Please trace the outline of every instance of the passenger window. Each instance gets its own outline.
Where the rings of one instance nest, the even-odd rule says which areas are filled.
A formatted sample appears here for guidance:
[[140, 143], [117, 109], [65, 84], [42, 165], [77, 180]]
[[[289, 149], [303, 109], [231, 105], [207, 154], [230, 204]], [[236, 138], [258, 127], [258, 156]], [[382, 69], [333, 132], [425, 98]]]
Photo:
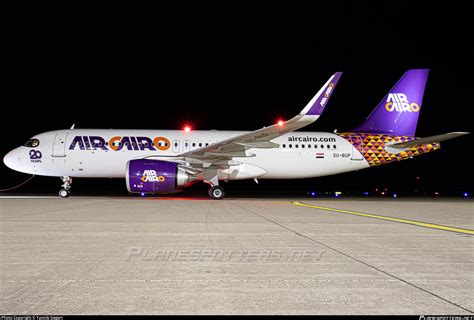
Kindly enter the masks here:
[[195, 147], [196, 145], [197, 144], [193, 142], [192, 145], [192, 147]]
[[283, 144], [282, 147], [285, 148], [286, 148], [286, 144]]
[[330, 145], [328, 143], [327, 148], [330, 149]]
[[175, 147], [178, 147], [178, 143], [176, 141], [174, 144]]
[[314, 148], [317, 149], [318, 147], [318, 145], [314, 145]]
[[296, 143], [295, 148], [298, 148], [298, 145]]
[[292, 144], [289, 144], [289, 148], [292, 148]]
[[202, 147], [202, 143], [199, 143], [199, 147]]
[[321, 145], [321, 148], [324, 148], [324, 145]]
[[308, 145], [308, 148], [311, 148], [311, 145]]
[[333, 145], [333, 148], [336, 149], [336, 145]]
[[305, 148], [305, 145], [304, 144], [300, 147]]

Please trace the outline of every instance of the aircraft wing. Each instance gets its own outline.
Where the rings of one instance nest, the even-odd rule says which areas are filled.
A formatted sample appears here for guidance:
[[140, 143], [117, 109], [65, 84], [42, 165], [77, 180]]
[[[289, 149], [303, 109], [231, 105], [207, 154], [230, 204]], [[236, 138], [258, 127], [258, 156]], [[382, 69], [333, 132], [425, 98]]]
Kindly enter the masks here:
[[333, 93], [342, 72], [337, 72], [329, 78], [329, 79], [299, 114], [287, 121], [230, 138], [218, 142], [205, 147], [190, 151], [179, 155], [178, 157], [183, 158], [190, 167], [195, 168], [200, 166], [192, 165], [193, 163], [205, 165], [204, 167], [211, 165], [218, 168], [227, 168], [233, 165], [231, 159], [235, 157], [251, 157], [255, 155], [246, 151], [253, 148], [276, 148], [280, 146], [270, 140], [277, 138], [277, 137], [304, 127], [314, 122], [319, 118]]
[[413, 140], [405, 142], [396, 143], [387, 145], [389, 148], [401, 150], [416, 146], [420, 146], [424, 144], [427, 144], [439, 142], [447, 140], [468, 134], [470, 133], [466, 132], [452, 132], [450, 133], [443, 134], [422, 138], [420, 138]]

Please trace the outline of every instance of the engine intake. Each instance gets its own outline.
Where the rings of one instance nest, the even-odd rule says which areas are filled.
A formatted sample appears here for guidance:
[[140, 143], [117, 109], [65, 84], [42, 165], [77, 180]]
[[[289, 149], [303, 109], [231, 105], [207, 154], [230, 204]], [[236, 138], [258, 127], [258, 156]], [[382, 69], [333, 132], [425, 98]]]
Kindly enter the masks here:
[[131, 160], [127, 162], [126, 175], [126, 182], [128, 191], [132, 193], [152, 193], [157, 194], [172, 193], [176, 192], [178, 187], [185, 185], [188, 182], [189, 176], [183, 169], [179, 167], [177, 163], [165, 161], [157, 160], [137, 159], [139, 160]]

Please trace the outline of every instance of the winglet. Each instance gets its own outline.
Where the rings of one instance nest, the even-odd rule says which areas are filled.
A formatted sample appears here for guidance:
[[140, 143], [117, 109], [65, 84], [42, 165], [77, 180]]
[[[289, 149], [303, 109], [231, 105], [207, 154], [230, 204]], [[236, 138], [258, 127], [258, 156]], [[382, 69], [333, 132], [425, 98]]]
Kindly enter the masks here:
[[331, 96], [339, 80], [342, 75], [342, 72], [337, 72], [333, 74], [325, 84], [311, 100], [306, 106], [300, 113], [303, 117], [304, 115], [317, 116], [321, 115]]

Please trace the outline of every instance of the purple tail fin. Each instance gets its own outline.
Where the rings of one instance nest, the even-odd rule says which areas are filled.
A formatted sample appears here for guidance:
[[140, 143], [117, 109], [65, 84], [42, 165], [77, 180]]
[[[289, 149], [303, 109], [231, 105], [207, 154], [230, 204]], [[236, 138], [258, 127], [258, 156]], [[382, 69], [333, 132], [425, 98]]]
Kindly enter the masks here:
[[357, 127], [353, 132], [390, 134], [402, 136], [414, 136], [421, 106], [426, 82], [427, 80], [429, 69], [413, 69], [407, 71], [392, 89], [388, 93], [362, 124]]

